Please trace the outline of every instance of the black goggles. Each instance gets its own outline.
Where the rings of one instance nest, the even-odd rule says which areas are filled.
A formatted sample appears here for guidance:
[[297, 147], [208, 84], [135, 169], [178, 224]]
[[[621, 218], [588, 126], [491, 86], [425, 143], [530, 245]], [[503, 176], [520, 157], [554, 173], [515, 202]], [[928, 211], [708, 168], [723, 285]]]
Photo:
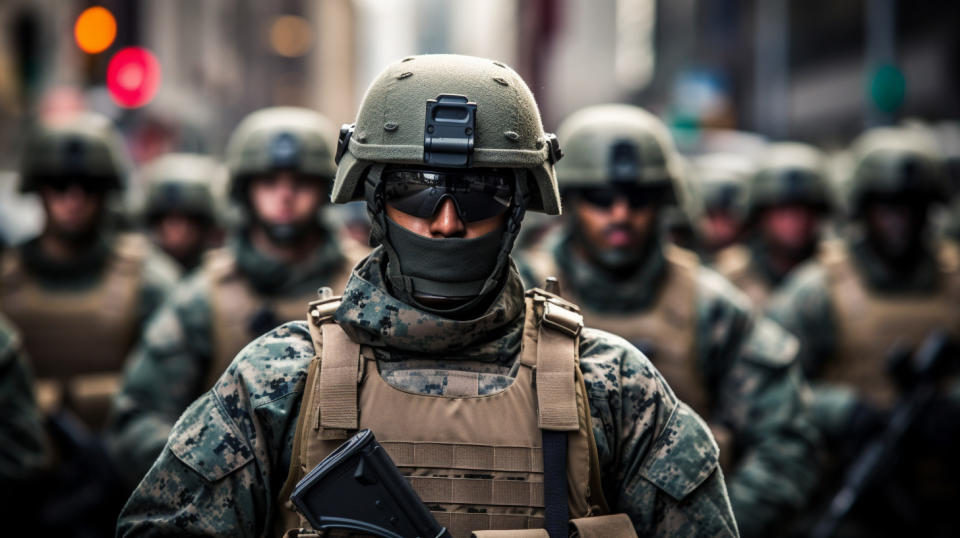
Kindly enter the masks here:
[[389, 205], [402, 212], [419, 218], [429, 218], [436, 214], [444, 200], [448, 198], [452, 200], [461, 219], [466, 222], [476, 222], [503, 214], [509, 209], [514, 195], [513, 174], [493, 170], [447, 171], [443, 172], [411, 169], [385, 170], [382, 175], [384, 199]]
[[636, 186], [613, 186], [593, 187], [578, 189], [577, 194], [580, 198], [591, 205], [605, 209], [611, 208], [618, 199], [623, 198], [632, 209], [637, 209], [660, 203], [663, 199], [663, 194], [660, 189]]
[[84, 176], [58, 176], [42, 177], [39, 183], [46, 186], [59, 193], [63, 193], [73, 188], [79, 188], [88, 194], [104, 194], [107, 190], [108, 180], [103, 178]]

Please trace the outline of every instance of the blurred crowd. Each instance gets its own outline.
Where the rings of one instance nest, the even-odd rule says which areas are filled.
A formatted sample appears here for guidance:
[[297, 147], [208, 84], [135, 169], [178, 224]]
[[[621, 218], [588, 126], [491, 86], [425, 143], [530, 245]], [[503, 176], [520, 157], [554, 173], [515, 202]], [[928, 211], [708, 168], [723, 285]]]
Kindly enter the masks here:
[[[720, 151], [680, 152], [666, 124], [638, 106], [613, 104], [588, 107], [568, 116], [557, 133], [563, 156], [556, 164], [563, 216], [528, 215], [513, 258], [528, 287], [541, 287], [579, 305], [587, 325], [619, 335], [648, 355], [677, 394], [708, 423], [719, 448], [721, 464], [742, 535], [952, 535], [951, 511], [960, 481], [953, 452], [960, 446], [960, 392], [955, 380], [953, 337], [960, 336], [960, 171], [959, 123], [910, 123], [867, 130], [839, 151], [791, 141], [768, 142], [741, 134]], [[304, 319], [307, 304], [326, 286], [339, 295], [354, 266], [369, 253], [370, 224], [360, 204], [328, 208], [338, 144], [337, 127], [308, 108], [278, 107], [254, 111], [235, 127], [221, 158], [210, 154], [167, 153], [135, 169], [112, 120], [89, 111], [47, 118], [23, 132], [23, 150], [16, 179], [17, 200], [39, 199], [44, 221], [39, 235], [4, 247], [0, 263], [0, 400], [6, 409], [0, 422], [0, 504], [26, 529], [45, 535], [99, 536], [112, 534], [122, 505], [162, 451], [178, 416], [215, 383], [244, 345], [286, 321]]]

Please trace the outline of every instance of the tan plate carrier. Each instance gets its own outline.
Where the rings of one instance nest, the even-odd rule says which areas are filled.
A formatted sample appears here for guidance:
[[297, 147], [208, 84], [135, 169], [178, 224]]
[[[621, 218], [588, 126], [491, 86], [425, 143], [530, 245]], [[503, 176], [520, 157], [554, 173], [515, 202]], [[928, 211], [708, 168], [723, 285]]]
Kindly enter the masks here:
[[112, 397], [118, 390], [122, 367], [136, 337], [139, 293], [144, 261], [148, 250], [146, 239], [137, 235], [128, 234], [119, 236], [99, 282], [94, 286], [81, 290], [51, 290], [43, 286], [24, 266], [20, 254], [13, 250], [5, 255], [0, 273], [0, 308], [14, 322], [21, 332], [36, 380], [38, 402], [42, 410], [49, 414], [64, 406], [73, 411], [91, 428], [99, 428], [105, 420]]
[[[285, 509], [277, 521], [277, 534], [310, 534], [308, 521], [294, 511], [288, 496], [297, 482], [358, 429], [369, 427], [438, 521], [456, 537], [483, 536], [544, 536], [543, 456], [541, 430], [568, 431], [567, 483], [570, 518], [583, 518], [607, 513], [585, 386], [579, 366], [578, 350], [582, 319], [576, 306], [537, 288], [526, 293], [526, 312], [519, 372], [511, 385], [499, 393], [471, 397], [427, 395], [405, 391], [388, 384], [380, 375], [372, 350], [353, 341], [333, 319], [340, 297], [310, 303], [308, 323], [317, 355], [311, 363], [301, 406], [289, 474], [278, 501]], [[634, 531], [627, 517], [602, 519], [620, 530], [611, 535], [628, 536]], [[525, 529], [529, 531], [491, 534], [481, 531]]]

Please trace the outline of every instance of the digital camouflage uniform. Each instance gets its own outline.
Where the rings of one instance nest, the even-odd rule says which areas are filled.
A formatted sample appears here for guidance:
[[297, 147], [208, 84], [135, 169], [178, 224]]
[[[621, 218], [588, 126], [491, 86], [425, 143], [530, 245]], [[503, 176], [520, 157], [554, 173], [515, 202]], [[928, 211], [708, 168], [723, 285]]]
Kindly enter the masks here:
[[[118, 535], [213, 534], [269, 535], [286, 510], [279, 493], [290, 472], [294, 440], [309, 367], [316, 352], [306, 323], [294, 321], [254, 341], [243, 350], [212, 389], [195, 402], [180, 418], [159, 458], [130, 499], [119, 520]], [[737, 532], [717, 462], [715, 445], [702, 421], [677, 399], [642, 354], [612, 334], [585, 329], [579, 339], [579, 358], [587, 388], [590, 416], [603, 474], [603, 491], [612, 510], [626, 512], [641, 535], [676, 536], [737, 536]], [[441, 55], [411, 57], [388, 67], [367, 92], [355, 127], [343, 128], [341, 140], [342, 155], [333, 200], [341, 203], [363, 194], [362, 172], [382, 158], [388, 162], [423, 163], [424, 126], [424, 102], [443, 94], [463, 94], [478, 101], [476, 166], [493, 161], [517, 170], [518, 182], [528, 180], [540, 199], [522, 197], [528, 208], [555, 214], [560, 211], [552, 165], [556, 148], [547, 145], [533, 97], [517, 74], [501, 64], [477, 58]], [[391, 250], [381, 246], [353, 270], [333, 319], [352, 341], [373, 352], [380, 375], [387, 383], [409, 393], [443, 396], [455, 391], [465, 375], [474, 378], [477, 397], [497, 394], [511, 385], [519, 367], [525, 313], [522, 283], [508, 256], [501, 281], [485, 306], [470, 317], [449, 318], [397, 298], [389, 274]], [[383, 208], [370, 200], [367, 206], [375, 218]], [[365, 179], [375, 189], [379, 171]]]
[[[542, 285], [547, 276], [558, 277], [561, 296], [580, 305], [586, 324], [621, 335], [648, 355], [680, 397], [709, 422], [719, 443], [731, 501], [743, 536], [766, 536], [806, 502], [814, 482], [816, 434], [806, 413], [805, 384], [795, 357], [797, 341], [769, 319], [754, 315], [749, 300], [719, 274], [699, 264], [693, 254], [662, 243], [658, 236], [646, 246], [627, 277], [616, 277], [576, 251], [579, 237], [574, 218], [569, 217], [566, 228], [525, 259], [527, 285]], [[612, 105], [585, 109], [562, 124], [559, 134], [566, 139], [566, 159], [556, 166], [560, 185], [572, 197], [578, 188], [603, 184], [606, 158], [610, 153], [604, 145], [635, 141], [640, 169], [629, 178], [651, 189], [668, 189], [671, 144], [664, 130], [658, 130], [659, 120], [635, 107]], [[579, 144], [591, 148], [598, 157], [592, 162]]]
[[0, 422], [0, 483], [3, 491], [0, 496], [6, 508], [8, 503], [15, 500], [16, 488], [26, 485], [43, 471], [48, 463], [48, 447], [41, 414], [35, 402], [32, 379], [25, 354], [15, 328], [0, 315], [0, 402], [4, 408], [3, 418]]
[[[771, 258], [774, 254], [770, 251], [771, 247], [764, 238], [758, 221], [764, 209], [779, 205], [800, 204], [811, 209], [821, 216], [827, 213], [831, 207], [823, 164], [823, 157], [816, 148], [798, 143], [780, 143], [769, 146], [749, 180], [744, 201], [744, 221], [749, 234], [744, 244], [733, 245], [719, 252], [713, 264], [715, 269], [748, 295], [758, 309], [764, 309], [771, 295], [789, 273], [775, 266]], [[797, 266], [815, 253], [816, 237], [808, 250], [796, 254]]]
[[[341, 241], [336, 231], [320, 222], [315, 230], [321, 245], [306, 259], [290, 265], [263, 253], [252, 245], [247, 229], [234, 234], [226, 246], [207, 253], [200, 268], [180, 283], [143, 333], [143, 343], [130, 357], [121, 392], [113, 402], [113, 413], [109, 431], [109, 448], [130, 488], [138, 482], [161, 451], [174, 422], [192, 401], [208, 389], [245, 344], [280, 324], [303, 316], [303, 304], [316, 298], [318, 288], [345, 283], [354, 264], [366, 254], [366, 249], [348, 239]], [[265, 154], [272, 140], [296, 136], [301, 141], [299, 162], [278, 168], [291, 168], [305, 174], [326, 175], [328, 180], [333, 171], [333, 142], [325, 139], [330, 135], [320, 129], [326, 122], [309, 110], [281, 108], [256, 112], [236, 130], [242, 135], [234, 138], [235, 144], [251, 144], [243, 158], [232, 159], [232, 184], [247, 183], [245, 176], [257, 171], [267, 172], [274, 166]], [[235, 196], [241, 204], [246, 195], [241, 188], [234, 188]], [[262, 156], [260, 163], [248, 161]]]

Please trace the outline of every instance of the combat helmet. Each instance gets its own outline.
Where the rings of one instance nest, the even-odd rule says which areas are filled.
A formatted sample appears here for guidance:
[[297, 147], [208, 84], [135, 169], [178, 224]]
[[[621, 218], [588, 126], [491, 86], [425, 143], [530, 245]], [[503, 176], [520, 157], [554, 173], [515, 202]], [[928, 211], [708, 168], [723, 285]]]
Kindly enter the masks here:
[[183, 153], [174, 153], [162, 156], [145, 166], [142, 173], [145, 184], [146, 193], [142, 213], [144, 220], [149, 223], [170, 212], [182, 213], [210, 222], [215, 220], [216, 210], [211, 186], [221, 173], [221, 166], [213, 159], [204, 155]]
[[670, 133], [661, 120], [639, 107], [621, 104], [610, 104], [589, 107], [574, 113], [563, 122], [558, 130], [559, 137], [564, 141], [565, 159], [557, 165], [557, 177], [561, 189], [565, 191], [618, 184], [644, 187], [658, 195], [658, 202], [675, 203], [679, 196], [682, 164]]
[[82, 112], [56, 122], [44, 122], [36, 127], [27, 135], [20, 168], [20, 192], [30, 192], [38, 190], [41, 185], [52, 182], [61, 183], [67, 179], [77, 182], [103, 192], [123, 190], [131, 167], [122, 137], [109, 118], [93, 112]]
[[248, 203], [247, 196], [249, 181], [254, 177], [280, 170], [289, 170], [325, 182], [335, 176], [334, 150], [335, 146], [333, 138], [335, 129], [324, 116], [309, 109], [293, 107], [272, 107], [251, 113], [236, 127], [227, 145], [226, 162], [229, 172], [228, 192], [231, 199], [244, 205]]
[[516, 72], [502, 63], [487, 59], [456, 55], [424, 55], [405, 58], [388, 66], [374, 81], [365, 94], [355, 123], [341, 127], [337, 156], [338, 168], [332, 194], [333, 203], [364, 199], [364, 180], [378, 182], [383, 165], [391, 163], [448, 168], [485, 167], [523, 171], [529, 185], [526, 209], [557, 215], [561, 209], [553, 167], [561, 154], [556, 137], [544, 131], [536, 102], [527, 85]]
[[853, 218], [860, 218], [868, 201], [875, 198], [898, 200], [910, 200], [925, 204], [946, 199], [948, 190], [935, 141], [919, 132], [895, 128], [877, 128], [866, 132], [857, 139], [852, 146], [855, 164], [848, 186], [848, 208]]
[[[741, 220], [744, 215], [744, 205], [747, 186], [755, 167], [753, 161], [746, 156], [734, 153], [710, 153], [694, 157], [690, 171], [691, 187], [696, 193], [703, 212], [721, 211], [729, 213]], [[702, 214], [691, 216], [698, 221]]]
[[746, 220], [753, 220], [763, 208], [783, 204], [801, 204], [825, 213], [832, 207], [831, 203], [823, 153], [814, 147], [806, 144], [790, 142], [771, 144], [766, 150], [749, 182], [749, 186], [746, 192], [745, 213]]

